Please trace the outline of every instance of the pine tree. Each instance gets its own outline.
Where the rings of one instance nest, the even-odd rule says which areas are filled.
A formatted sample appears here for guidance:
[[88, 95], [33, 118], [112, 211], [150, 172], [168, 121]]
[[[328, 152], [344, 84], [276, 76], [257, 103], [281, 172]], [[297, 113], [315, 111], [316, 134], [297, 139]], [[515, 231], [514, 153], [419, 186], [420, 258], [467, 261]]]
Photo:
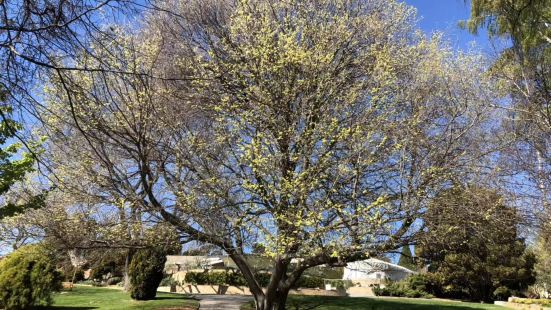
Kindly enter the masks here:
[[402, 247], [402, 249], [398, 265], [407, 268], [411, 270], [415, 270], [416, 268], [413, 258], [413, 255], [409, 245], [407, 245]]

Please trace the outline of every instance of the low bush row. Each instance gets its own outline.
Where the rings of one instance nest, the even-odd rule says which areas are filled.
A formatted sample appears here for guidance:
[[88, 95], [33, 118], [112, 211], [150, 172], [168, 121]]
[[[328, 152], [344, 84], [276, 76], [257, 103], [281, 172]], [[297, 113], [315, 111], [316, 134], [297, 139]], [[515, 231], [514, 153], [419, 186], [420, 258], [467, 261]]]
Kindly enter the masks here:
[[428, 278], [421, 274], [417, 275], [413, 275], [403, 280], [395, 282], [387, 282], [384, 287], [376, 287], [372, 290], [376, 296], [389, 296], [398, 297], [421, 298], [431, 298], [434, 296], [428, 292], [429, 288], [431, 284]]
[[303, 276], [296, 282], [295, 287], [298, 288], [323, 288], [324, 284], [324, 282], [323, 278], [310, 276]]
[[[195, 285], [219, 285], [242, 286], [246, 286], [246, 282], [242, 274], [232, 271], [212, 271], [210, 272], [206, 271], [204, 272], [187, 272], [184, 281], [187, 283]], [[295, 287], [310, 288], [322, 288], [324, 284], [323, 278], [308, 276], [303, 276], [296, 283]], [[258, 273], [254, 275], [261, 286], [266, 287], [270, 281], [271, 273]], [[167, 284], [169, 280], [165, 280]]]
[[242, 286], [246, 285], [245, 280], [241, 274], [234, 272], [228, 271], [204, 272], [187, 272], [184, 280], [186, 284], [187, 283], [195, 285], [221, 285]]
[[330, 284], [332, 288], [343, 289], [345, 290], [355, 285], [353, 283], [351, 280], [331, 279], [325, 279], [324, 282], [324, 284]]
[[[457, 286], [447, 285], [443, 284], [443, 280], [433, 273], [426, 273], [422, 274], [416, 274], [397, 282], [387, 281], [383, 287], [378, 286], [373, 289], [374, 295], [381, 296], [410, 297], [411, 298], [430, 298], [435, 296], [442, 298], [468, 299], [473, 296], [460, 291]], [[506, 300], [510, 296], [517, 296], [522, 293], [517, 290], [513, 290], [505, 286], [499, 286], [490, 293], [493, 300]]]
[[514, 297], [511, 301], [515, 303], [526, 304], [534, 304], [544, 306], [551, 306], [551, 299], [540, 299], [522, 298], [518, 298]]

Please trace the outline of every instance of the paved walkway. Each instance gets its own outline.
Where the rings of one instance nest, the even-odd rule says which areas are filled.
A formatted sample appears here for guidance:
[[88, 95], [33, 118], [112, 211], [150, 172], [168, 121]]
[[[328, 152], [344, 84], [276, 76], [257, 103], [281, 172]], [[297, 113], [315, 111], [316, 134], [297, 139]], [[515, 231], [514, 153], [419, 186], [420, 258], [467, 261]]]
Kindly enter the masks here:
[[232, 295], [194, 295], [200, 302], [200, 310], [239, 310], [241, 305], [252, 300], [252, 296]]

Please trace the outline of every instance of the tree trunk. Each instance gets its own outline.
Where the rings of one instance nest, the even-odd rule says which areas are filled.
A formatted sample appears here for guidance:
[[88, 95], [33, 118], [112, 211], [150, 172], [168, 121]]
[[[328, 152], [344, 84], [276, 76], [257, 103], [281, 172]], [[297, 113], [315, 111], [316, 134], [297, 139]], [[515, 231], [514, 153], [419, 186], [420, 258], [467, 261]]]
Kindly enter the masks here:
[[547, 200], [547, 192], [545, 180], [546, 179], [546, 175], [544, 167], [545, 165], [545, 160], [541, 152], [536, 148], [537, 166], [537, 172], [538, 186], [540, 191], [543, 209], [545, 218], [551, 218], [551, 208], [549, 208]]
[[278, 291], [276, 302], [277, 303], [275, 308], [273, 309], [281, 310], [285, 310], [286, 308], [286, 304], [289, 292], [289, 289], [284, 289], [286, 290], [282, 290]]
[[242, 273], [255, 300], [255, 306], [256, 310], [282, 310], [286, 309], [286, 303], [289, 291], [301, 275], [305, 268], [299, 270], [295, 270], [290, 276], [287, 274], [289, 265], [291, 260], [288, 258], [276, 260], [268, 286], [263, 289], [256, 280], [253, 271], [243, 255], [244, 254], [233, 253], [229, 253], [230, 258], [234, 261]]
[[124, 280], [123, 278], [124, 284], [124, 291], [127, 292], [130, 290], [130, 284], [129, 265], [130, 265], [133, 254], [134, 254], [132, 249], [128, 249], [127, 252], [125, 260], [124, 271]]
[[276, 297], [273, 299], [266, 298], [266, 295], [270, 295], [267, 293], [260, 296], [255, 296], [255, 306], [256, 310], [286, 310], [286, 303], [288, 296], [290, 288], [284, 289], [279, 289], [272, 295]]

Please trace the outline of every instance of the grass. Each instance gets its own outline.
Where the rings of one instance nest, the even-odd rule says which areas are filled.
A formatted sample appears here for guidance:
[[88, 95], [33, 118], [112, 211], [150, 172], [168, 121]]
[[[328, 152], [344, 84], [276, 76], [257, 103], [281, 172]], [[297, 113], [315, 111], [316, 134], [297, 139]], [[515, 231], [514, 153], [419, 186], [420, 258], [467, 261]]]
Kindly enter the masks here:
[[135, 301], [131, 299], [128, 293], [117, 289], [82, 286], [76, 286], [73, 290], [60, 293], [54, 296], [54, 304], [47, 309], [68, 310], [83, 310], [94, 309], [117, 310], [128, 309], [145, 310], [173, 308], [174, 309], [198, 309], [199, 302], [184, 295], [179, 295], [164, 293], [158, 293], [155, 300], [145, 301]]
[[[156, 299], [151, 301], [133, 301], [128, 294], [120, 290], [115, 289], [84, 286], [77, 286], [71, 291], [61, 293], [54, 296], [54, 304], [47, 309], [66, 310], [74, 310], [103, 309], [107, 310], [138, 309], [146, 310], [161, 309], [187, 309], [198, 309], [198, 302], [184, 295], [179, 295], [163, 293], [158, 293]], [[502, 309], [506, 308], [493, 305], [473, 303], [415, 299], [383, 298], [360, 298], [338, 297], [304, 296], [289, 296], [288, 310], [389, 310], [398, 310], [402, 309], [415, 310], [443, 310]], [[246, 310], [253, 309], [252, 305], [245, 305], [242, 309]]]
[[[296, 296], [290, 296], [286, 307], [290, 310], [355, 310], [398, 310], [402, 309], [413, 310], [461, 310], [484, 309], [506, 309], [502, 307], [488, 304], [460, 302], [419, 299], [385, 298], [361, 298], [339, 297], [303, 296]], [[242, 310], [247, 310], [254, 309], [253, 304], [242, 306]]]

